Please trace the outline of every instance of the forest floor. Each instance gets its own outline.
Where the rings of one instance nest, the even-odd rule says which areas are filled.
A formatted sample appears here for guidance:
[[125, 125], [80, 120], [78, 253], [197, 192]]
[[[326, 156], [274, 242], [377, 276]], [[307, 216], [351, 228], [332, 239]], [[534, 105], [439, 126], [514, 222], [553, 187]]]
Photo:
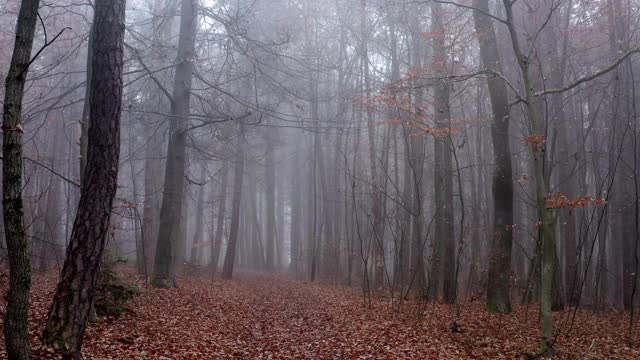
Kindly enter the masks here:
[[[362, 293], [354, 289], [295, 281], [282, 276], [240, 272], [233, 281], [223, 281], [195, 275], [178, 277], [180, 288], [167, 290], [145, 287], [141, 279], [130, 277], [141, 285], [141, 294], [132, 301], [129, 310], [118, 318], [103, 318], [88, 327], [83, 347], [84, 359], [269, 359], [384, 359], [395, 358], [418, 359], [501, 359], [526, 358], [525, 353], [535, 353], [539, 339], [537, 309], [518, 306], [510, 315], [491, 315], [484, 312], [480, 302], [463, 303], [458, 321], [460, 333], [451, 333], [449, 324], [455, 319], [455, 307], [431, 303], [422, 308], [416, 301], [407, 302], [403, 312], [392, 312], [388, 295], [374, 297], [370, 308], [364, 307]], [[557, 359], [640, 359], [640, 321], [636, 329], [635, 346], [631, 347], [628, 336], [629, 316], [617, 311], [596, 314], [589, 310], [578, 310], [571, 332], [567, 334], [573, 310], [555, 313], [556, 326], [562, 331], [555, 345]], [[52, 274], [39, 274], [34, 277], [32, 296], [31, 333], [35, 359], [56, 358], [41, 343], [40, 336], [57, 278]], [[0, 281], [0, 291], [5, 292], [7, 279], [3, 277]], [[0, 302], [0, 321], [5, 307], [3, 298]], [[5, 350], [0, 339], [0, 357]]]

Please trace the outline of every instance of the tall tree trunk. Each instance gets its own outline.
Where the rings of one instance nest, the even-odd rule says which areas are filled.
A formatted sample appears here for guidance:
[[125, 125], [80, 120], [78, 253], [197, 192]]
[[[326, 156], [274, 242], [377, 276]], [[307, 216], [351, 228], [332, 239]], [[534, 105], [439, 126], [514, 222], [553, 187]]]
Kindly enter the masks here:
[[[410, 277], [409, 286], [422, 292], [426, 284], [424, 261], [424, 248], [426, 239], [423, 239], [423, 228], [424, 222], [423, 203], [425, 189], [424, 185], [425, 139], [423, 134], [407, 134], [410, 143], [409, 147], [410, 184], [413, 190], [406, 193], [407, 199], [411, 199], [412, 227], [411, 234]], [[423, 43], [424, 39], [418, 17], [419, 11], [411, 17], [411, 37], [413, 45], [413, 62], [412, 66], [418, 69], [422, 66], [423, 50]], [[424, 93], [421, 84], [415, 84], [414, 97], [414, 105], [416, 121], [420, 123], [425, 116], [422, 106], [424, 102]], [[438, 284], [431, 272], [428, 291], [430, 295], [435, 296]], [[437, 261], [438, 253], [432, 255], [432, 267]]]
[[22, 158], [22, 127], [21, 120], [24, 89], [30, 61], [39, 4], [39, 0], [23, 0], [19, 12], [13, 53], [10, 68], [6, 78], [3, 108], [3, 175], [2, 179], [3, 189], [3, 212], [5, 236], [9, 261], [9, 287], [6, 297], [7, 304], [4, 320], [4, 335], [7, 352], [10, 359], [31, 359], [28, 329], [28, 318], [29, 296], [31, 284], [31, 270], [29, 241], [26, 237], [23, 221], [22, 178], [23, 167]]
[[95, 4], [94, 36], [96, 41], [92, 60], [93, 69], [100, 69], [92, 74], [90, 122], [87, 161], [78, 209], [64, 265], [49, 314], [43, 337], [46, 344], [63, 351], [69, 357], [80, 358], [82, 338], [95, 292], [96, 274], [105, 244], [113, 202], [117, 187], [120, 143], [120, 114], [122, 99], [123, 48], [125, 0], [98, 0]]
[[300, 199], [302, 195], [300, 180], [300, 172], [298, 171], [300, 164], [298, 148], [294, 152], [291, 169], [292, 184], [290, 198], [291, 215], [290, 222], [290, 262], [289, 269], [294, 275], [298, 275], [300, 266], [299, 261], [301, 257], [301, 241], [302, 235], [301, 233], [302, 223], [304, 216], [302, 215], [303, 207]]
[[82, 183], [87, 162], [88, 136], [88, 133], [90, 125], [90, 95], [92, 75], [92, 60], [94, 43], [93, 24], [92, 25], [89, 34], [88, 40], [86, 70], [87, 70], [85, 90], [85, 97], [83, 105], [80, 140], [79, 139], [80, 147], [80, 183]]
[[[203, 251], [201, 251], [204, 239], [204, 202], [205, 186], [203, 183], [198, 190], [198, 198], [196, 210], [196, 219], [195, 230], [193, 239], [189, 259], [191, 264], [197, 266], [200, 258], [199, 254]], [[202, 167], [200, 179], [204, 179], [206, 174], [205, 168]]]
[[244, 168], [244, 153], [242, 139], [242, 134], [238, 138], [238, 155], [235, 162], [232, 207], [230, 231], [224, 263], [223, 267], [222, 278], [227, 279], [231, 279], [233, 272], [234, 264], [236, 253], [236, 248], [238, 236], [241, 199]]
[[276, 220], [275, 187], [276, 181], [274, 151], [275, 153], [275, 148], [274, 139], [275, 133], [272, 129], [268, 128], [265, 133], [267, 148], [266, 155], [265, 174], [266, 190], [265, 188], [266, 196], [265, 216], [266, 220], [266, 266], [268, 270], [274, 270], [274, 257], [276, 229]]
[[282, 186], [276, 185], [277, 196], [276, 199], [276, 213], [274, 217], [276, 218], [275, 245], [275, 266], [276, 270], [280, 270], [283, 265], [283, 257], [284, 233], [284, 216], [285, 208], [283, 192]]
[[[466, 289], [470, 291], [473, 297], [480, 288], [480, 278], [479, 274], [481, 267], [481, 252], [482, 238], [481, 233], [482, 223], [481, 218], [483, 215], [482, 206], [481, 189], [484, 185], [482, 166], [476, 166], [473, 170], [470, 187], [471, 187], [473, 207], [472, 224], [471, 253], [471, 262], [469, 268], [469, 275]], [[477, 164], [483, 164], [482, 142], [482, 128], [477, 128], [473, 137], [473, 143], [467, 146], [469, 159], [474, 159], [470, 151], [475, 151]], [[484, 101], [484, 94], [479, 85], [476, 95], [476, 118], [481, 119], [484, 115], [483, 105]], [[477, 8], [477, 3], [473, 5]]]
[[[509, 125], [510, 119], [506, 86], [503, 80], [493, 76], [488, 76], [487, 81], [494, 120], [491, 127], [491, 131], [495, 166], [493, 172], [494, 217], [493, 234], [490, 251], [486, 307], [489, 312], [498, 312], [502, 313], [511, 312], [510, 287], [511, 258], [513, 235], [513, 186], [511, 156], [509, 140]], [[476, 32], [483, 35], [480, 39], [480, 53], [483, 64], [489, 70], [499, 73], [503, 72], [499, 54], [496, 35], [492, 19], [478, 11], [473, 14]], [[473, 6], [485, 12], [490, 12], [488, 0], [474, 0]]]
[[552, 345], [554, 340], [553, 330], [552, 307], [553, 299], [552, 294], [554, 279], [557, 274], [557, 257], [553, 213], [546, 207], [547, 181], [547, 175], [545, 171], [546, 153], [545, 141], [536, 141], [535, 139], [545, 139], [546, 135], [545, 126], [539, 111], [540, 99], [535, 94], [537, 89], [531, 76], [531, 64], [522, 51], [514, 21], [512, 0], [503, 0], [506, 16], [506, 22], [509, 32], [513, 50], [518, 62], [524, 90], [524, 97], [527, 116], [530, 123], [531, 135], [534, 140], [531, 144], [534, 166], [534, 173], [536, 194], [535, 194], [538, 218], [542, 240], [541, 302], [541, 323], [542, 341], [541, 346], [543, 354], [550, 355], [552, 351]]
[[[333, 207], [332, 211], [334, 218], [334, 225], [333, 238], [329, 239], [330, 245], [329, 253], [330, 259], [326, 265], [331, 269], [329, 272], [331, 277], [337, 281], [341, 273], [341, 253], [342, 241], [344, 238], [343, 234], [346, 230], [345, 204], [341, 194], [346, 194], [346, 186], [342, 191], [340, 186], [342, 179], [342, 175], [340, 171], [340, 164], [344, 163], [342, 160], [343, 152], [342, 148], [344, 140], [344, 132], [341, 128], [338, 132], [334, 148], [332, 165], [335, 167], [332, 174], [333, 198]], [[340, 31], [340, 36], [338, 60], [337, 92], [338, 94], [336, 118], [339, 124], [346, 124], [347, 100], [343, 94], [345, 87], [345, 83], [346, 39], [347, 29], [343, 27]]]
[[[46, 186], [46, 199], [42, 219], [40, 223], [42, 227], [36, 240], [40, 243], [39, 265], [38, 270], [44, 272], [56, 265], [59, 272], [60, 269], [60, 263], [63, 258], [60, 229], [60, 200], [61, 184], [59, 176], [50, 172]], [[62, 152], [62, 142], [60, 141], [62, 129], [60, 119], [55, 122], [50, 130], [53, 133], [53, 137], [50, 150], [50, 167], [55, 170], [57, 160]]]
[[[131, 217], [131, 221], [133, 228], [133, 239], [135, 243], [136, 257], [136, 269], [139, 274], [144, 274], [145, 260], [145, 253], [143, 249], [144, 247], [142, 236], [144, 235], [140, 228], [141, 220], [139, 217], [139, 212], [138, 203], [139, 191], [137, 177], [138, 173], [136, 167], [136, 162], [132, 158], [130, 161], [130, 176], [132, 188], [132, 206], [129, 213]], [[134, 149], [137, 145], [137, 138], [132, 133], [132, 128], [129, 128], [129, 142], [128, 153], [129, 155], [133, 154]]]
[[153, 262], [152, 260], [155, 253], [155, 240], [157, 239], [158, 225], [158, 217], [159, 197], [160, 187], [157, 180], [161, 171], [161, 164], [157, 154], [159, 143], [153, 135], [145, 144], [144, 179], [144, 192], [142, 228], [142, 248], [144, 260], [138, 269], [139, 273], [147, 277], [152, 270]]
[[443, 129], [442, 133], [435, 136], [434, 143], [435, 151], [435, 177], [434, 185], [436, 216], [435, 246], [439, 248], [439, 267], [435, 267], [431, 278], [437, 278], [442, 281], [444, 301], [448, 303], [455, 302], [457, 290], [455, 282], [455, 245], [452, 172], [452, 150], [450, 114], [450, 86], [446, 79], [447, 73], [447, 50], [445, 46], [446, 30], [442, 19], [443, 15], [442, 4], [434, 2], [431, 4], [432, 18], [432, 32], [434, 36], [432, 40], [433, 54], [433, 68], [444, 69], [438, 72], [440, 78], [434, 88], [435, 113], [434, 120], [438, 129]]
[[157, 287], [176, 287], [175, 271], [177, 242], [185, 240], [176, 238], [181, 235], [180, 224], [182, 216], [184, 183], [184, 179], [186, 167], [186, 140], [188, 124], [190, 97], [195, 49], [196, 14], [194, 0], [181, 0], [181, 16], [177, 63], [175, 74], [172, 98], [168, 149], [165, 173], [164, 191], [160, 213], [160, 226], [155, 256], [154, 272], [152, 282]]
[[210, 264], [210, 269], [213, 275], [217, 270], [220, 250], [221, 248], [224, 231], [224, 227], [226, 212], [227, 193], [228, 173], [229, 165], [226, 160], [222, 165], [221, 173], [220, 175], [221, 179], [219, 193], [219, 200], [216, 223], [216, 230], [214, 238], [211, 245]]
[[[383, 286], [383, 238], [381, 202], [380, 195], [376, 152], [375, 148], [376, 144], [376, 131], [373, 108], [368, 106], [366, 110], [370, 177], [371, 217], [372, 217], [371, 224], [368, 224], [369, 231], [369, 235], [367, 239], [368, 246], [373, 248], [373, 272], [374, 289]], [[370, 72], [370, 63], [368, 53], [368, 48], [369, 34], [367, 17], [366, 0], [362, 0], [361, 15], [361, 52], [364, 81], [364, 90], [367, 101], [371, 99], [372, 94]]]

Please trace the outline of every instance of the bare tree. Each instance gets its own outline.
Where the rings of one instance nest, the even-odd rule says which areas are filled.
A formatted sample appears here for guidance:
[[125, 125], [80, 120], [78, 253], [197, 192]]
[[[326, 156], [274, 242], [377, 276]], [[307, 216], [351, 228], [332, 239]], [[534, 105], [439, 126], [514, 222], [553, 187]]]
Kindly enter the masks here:
[[242, 143], [243, 139], [242, 134], [238, 136], [238, 153], [234, 167], [232, 207], [231, 217], [230, 232], [229, 238], [227, 244], [227, 248], [223, 268], [222, 277], [226, 279], [231, 279], [233, 272], [236, 253], [236, 248], [238, 239], [238, 235], [240, 216], [240, 205], [242, 197], [242, 187], [243, 181], [245, 156]]
[[160, 226], [155, 255], [155, 261], [152, 283], [160, 287], [176, 287], [175, 271], [176, 259], [175, 259], [178, 242], [185, 240], [179, 238], [181, 233], [179, 224], [182, 214], [184, 181], [186, 165], [186, 140], [188, 128], [189, 109], [193, 68], [193, 62], [195, 58], [195, 42], [196, 14], [194, 0], [182, 0], [181, 5], [181, 15], [177, 62], [174, 82], [173, 93], [171, 97], [170, 136], [167, 153], [167, 162], [165, 170], [163, 198], [160, 213]]
[[[511, 258], [513, 235], [513, 186], [510, 145], [509, 140], [509, 125], [510, 119], [506, 84], [498, 76], [489, 74], [487, 81], [494, 120], [491, 127], [492, 140], [495, 163], [493, 177], [494, 215], [493, 236], [491, 245], [487, 289], [487, 310], [491, 312], [511, 312], [510, 291]], [[479, 39], [480, 47], [480, 53], [483, 64], [490, 72], [502, 74], [503, 70], [500, 58], [496, 35], [492, 19], [476, 10], [473, 14], [476, 32], [483, 35]], [[486, 13], [490, 12], [488, 0], [474, 0], [473, 6]]]
[[95, 291], [96, 275], [105, 245], [110, 222], [112, 208], [117, 186], [120, 143], [120, 112], [122, 103], [123, 75], [123, 51], [125, 1], [96, 1], [94, 30], [95, 44], [92, 57], [92, 73], [90, 112], [91, 123], [88, 134], [87, 162], [79, 205], [64, 265], [49, 314], [43, 337], [46, 343], [74, 358], [79, 358], [83, 337]]
[[22, 106], [26, 79], [32, 60], [31, 56], [39, 4], [39, 0], [24, 0], [20, 6], [13, 54], [9, 71], [6, 80], [3, 107], [3, 203], [5, 236], [9, 261], [10, 279], [4, 325], [4, 335], [9, 359], [31, 359], [28, 329], [28, 313], [31, 282], [30, 245], [25, 235], [22, 193], [23, 159], [22, 135], [23, 131]]

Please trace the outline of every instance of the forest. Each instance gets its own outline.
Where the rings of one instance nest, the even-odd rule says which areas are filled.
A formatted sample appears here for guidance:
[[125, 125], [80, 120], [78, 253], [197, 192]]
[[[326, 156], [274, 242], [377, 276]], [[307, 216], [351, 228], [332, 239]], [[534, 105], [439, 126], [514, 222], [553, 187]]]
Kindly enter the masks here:
[[50, 359], [640, 359], [640, 88], [640, 0], [1, 0], [0, 9], [0, 97], [2, 104], [2, 215], [0, 219], [0, 356], [11, 360]]

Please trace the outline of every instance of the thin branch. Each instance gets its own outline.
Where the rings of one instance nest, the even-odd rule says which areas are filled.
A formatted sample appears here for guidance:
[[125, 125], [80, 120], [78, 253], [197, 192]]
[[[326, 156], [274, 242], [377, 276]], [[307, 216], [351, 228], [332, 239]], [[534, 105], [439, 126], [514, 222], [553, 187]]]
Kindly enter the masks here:
[[561, 88], [551, 89], [543, 91], [538, 92], [533, 95], [537, 97], [552, 94], [556, 94], [563, 93], [576, 87], [586, 82], [588, 82], [608, 73], [616, 68], [624, 61], [631, 56], [635, 54], [640, 53], [640, 48], [637, 48], [628, 52], [614, 62], [608, 66], [590, 75], [581, 78], [571, 84]]
[[132, 52], [138, 62], [143, 68], [154, 82], [155, 82], [158, 87], [164, 94], [173, 105], [174, 102], [173, 98], [171, 94], [155, 76], [153, 71], [150, 70], [144, 62], [137, 49], [130, 45], [126, 42], [124, 42], [124, 46]]
[[42, 25], [45, 37], [45, 42], [41, 48], [35, 54], [24, 68], [20, 71], [19, 76], [23, 75], [29, 68], [32, 64], [40, 55], [44, 50], [54, 42], [63, 34], [65, 30], [71, 30], [71, 27], [66, 27], [61, 30], [51, 41], [47, 41], [47, 37], [46, 28], [44, 24], [42, 19], [38, 13], [38, 17]]
[[[36, 160], [27, 157], [23, 157], [23, 159], [43, 168], [67, 182], [79, 188], [81, 187], [80, 184], [73, 180], [59, 173], [55, 170], [52, 168]], [[0, 161], [1, 160], [5, 159], [1, 156], [0, 157]]]
[[[465, 5], [453, 1], [439, 0], [430, 0], [430, 1], [443, 4], [449, 4], [458, 7], [470, 10], [476, 11], [497, 21], [501, 23], [506, 25], [507, 21], [488, 12], [473, 6]], [[412, 3], [417, 3], [422, 4], [426, 2], [422, 1], [418, 1], [416, 2], [409, 2]]]

